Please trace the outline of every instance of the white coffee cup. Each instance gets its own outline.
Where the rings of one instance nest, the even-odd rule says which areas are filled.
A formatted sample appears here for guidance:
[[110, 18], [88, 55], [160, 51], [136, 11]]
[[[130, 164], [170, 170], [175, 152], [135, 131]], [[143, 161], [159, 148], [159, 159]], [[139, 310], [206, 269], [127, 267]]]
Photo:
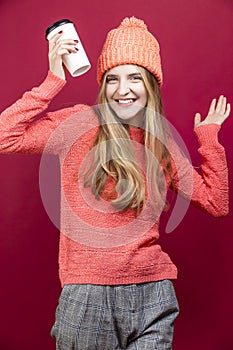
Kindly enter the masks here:
[[78, 51], [74, 53], [73, 52], [69, 54], [63, 55], [63, 62], [66, 67], [72, 76], [75, 77], [79, 76], [87, 72], [91, 67], [91, 65], [86, 54], [80, 39], [75, 29], [74, 23], [67, 19], [63, 19], [54, 23], [49, 27], [47, 28], [46, 33], [46, 38], [48, 41], [56, 34], [61, 31], [63, 32], [59, 40], [67, 39], [78, 40], [76, 46], [78, 49]]

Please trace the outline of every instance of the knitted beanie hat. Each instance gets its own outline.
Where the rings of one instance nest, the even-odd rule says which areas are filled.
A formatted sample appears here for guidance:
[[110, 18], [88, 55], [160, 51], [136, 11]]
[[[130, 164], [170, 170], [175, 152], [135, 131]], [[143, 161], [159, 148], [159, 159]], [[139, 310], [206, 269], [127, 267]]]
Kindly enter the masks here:
[[160, 55], [160, 49], [159, 44], [155, 37], [148, 31], [145, 23], [141, 20], [133, 17], [123, 19], [123, 20], [118, 28], [111, 30], [108, 34], [98, 61], [97, 68], [97, 80], [100, 85], [103, 76], [106, 71], [118, 65], [129, 64], [135, 64], [144, 67], [156, 77], [160, 86], [163, 82]]

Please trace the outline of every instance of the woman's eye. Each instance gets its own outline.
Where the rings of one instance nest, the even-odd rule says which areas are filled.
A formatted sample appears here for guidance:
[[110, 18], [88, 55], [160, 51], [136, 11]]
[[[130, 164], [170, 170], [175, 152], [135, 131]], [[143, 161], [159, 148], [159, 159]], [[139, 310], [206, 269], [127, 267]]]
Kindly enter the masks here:
[[117, 80], [117, 78], [115, 77], [107, 77], [106, 80], [107, 83], [116, 82]]
[[131, 79], [133, 81], [141, 81], [142, 79], [143, 78], [139, 75], [134, 75], [136, 76], [132, 76]]

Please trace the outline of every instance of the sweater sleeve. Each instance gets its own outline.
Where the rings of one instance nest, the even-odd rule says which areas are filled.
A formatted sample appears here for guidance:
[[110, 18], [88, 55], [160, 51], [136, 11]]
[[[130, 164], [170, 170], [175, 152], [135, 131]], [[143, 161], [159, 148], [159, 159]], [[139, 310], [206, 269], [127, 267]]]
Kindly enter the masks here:
[[[82, 105], [77, 105], [73, 107], [63, 109], [53, 112], [46, 113], [38, 119], [38, 115], [45, 111], [52, 100], [61, 90], [66, 83], [66, 81], [54, 75], [49, 71], [46, 78], [40, 86], [34, 88], [30, 91], [24, 93], [21, 99], [16, 102], [1, 113], [0, 118], [0, 153], [43, 153], [44, 149], [51, 134], [61, 123], [63, 121], [71, 115], [78, 112]], [[55, 148], [59, 146], [54, 143], [50, 153], [57, 153]], [[56, 143], [62, 142], [57, 136]]]
[[182, 196], [188, 200], [197, 207], [213, 216], [217, 217], [227, 215], [229, 210], [228, 191], [228, 172], [225, 151], [222, 145], [218, 141], [218, 131], [220, 130], [220, 126], [216, 124], [210, 124], [201, 126], [195, 128], [194, 131], [197, 137], [199, 144], [199, 148], [198, 150], [202, 158], [201, 172], [200, 173], [192, 166], [190, 162], [182, 153], [174, 143], [170, 146], [172, 158], [173, 180], [172, 188]]

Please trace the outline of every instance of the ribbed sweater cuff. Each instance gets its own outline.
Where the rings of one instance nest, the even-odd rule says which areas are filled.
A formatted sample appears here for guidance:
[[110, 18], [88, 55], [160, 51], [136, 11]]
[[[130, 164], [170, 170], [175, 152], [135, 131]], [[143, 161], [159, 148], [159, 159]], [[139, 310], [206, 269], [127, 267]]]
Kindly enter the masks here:
[[44, 98], [50, 100], [59, 93], [66, 84], [67, 83], [66, 80], [62, 79], [59, 77], [55, 75], [50, 71], [48, 71], [48, 73], [45, 79], [39, 87], [39, 89], [43, 91], [43, 94]]
[[197, 137], [198, 141], [201, 146], [203, 145], [207, 145], [209, 146], [218, 144], [218, 133], [221, 127], [220, 125], [216, 124], [212, 123], [214, 124], [208, 124], [199, 126], [194, 129], [194, 131]]

